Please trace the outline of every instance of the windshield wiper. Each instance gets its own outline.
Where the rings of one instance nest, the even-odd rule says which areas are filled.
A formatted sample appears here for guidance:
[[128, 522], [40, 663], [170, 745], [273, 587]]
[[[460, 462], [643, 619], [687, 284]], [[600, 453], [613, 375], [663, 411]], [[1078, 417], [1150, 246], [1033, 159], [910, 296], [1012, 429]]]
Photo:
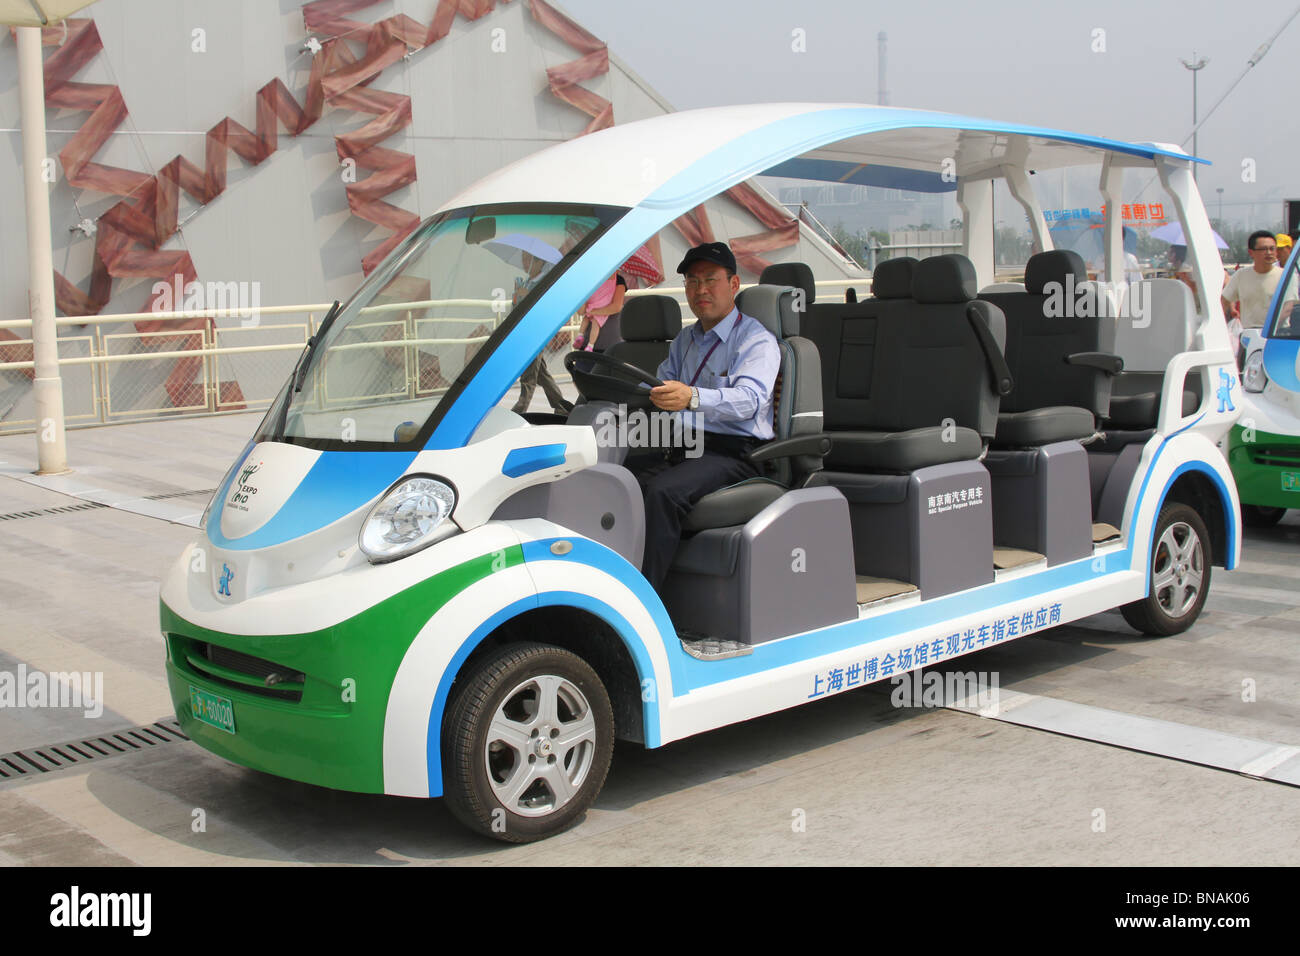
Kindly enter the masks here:
[[309, 339], [305, 350], [294, 370], [294, 385], [293, 390], [295, 394], [301, 391], [312, 356], [317, 346], [321, 342], [340, 310], [340, 301], [336, 300], [322, 321], [317, 333]]
[[340, 301], [336, 300], [324, 318], [316, 335], [310, 337], [304, 350], [300, 355], [291, 373], [289, 387], [284, 397], [273, 434], [273, 440], [284, 441], [289, 407], [293, 401], [293, 396], [301, 391], [312, 354], [340, 310]]

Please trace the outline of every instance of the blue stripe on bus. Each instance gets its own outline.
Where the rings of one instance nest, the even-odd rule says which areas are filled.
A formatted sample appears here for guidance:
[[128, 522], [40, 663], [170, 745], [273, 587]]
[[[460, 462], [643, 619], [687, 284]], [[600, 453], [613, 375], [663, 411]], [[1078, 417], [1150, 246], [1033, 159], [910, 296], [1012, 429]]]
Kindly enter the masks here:
[[416, 456], [411, 452], [324, 451], [275, 515], [264, 525], [247, 535], [235, 539], [227, 538], [220, 530], [221, 511], [224, 507], [225, 495], [209, 517], [207, 533], [214, 546], [239, 551], [271, 547], [316, 531], [357, 510], [383, 492], [407, 470]]

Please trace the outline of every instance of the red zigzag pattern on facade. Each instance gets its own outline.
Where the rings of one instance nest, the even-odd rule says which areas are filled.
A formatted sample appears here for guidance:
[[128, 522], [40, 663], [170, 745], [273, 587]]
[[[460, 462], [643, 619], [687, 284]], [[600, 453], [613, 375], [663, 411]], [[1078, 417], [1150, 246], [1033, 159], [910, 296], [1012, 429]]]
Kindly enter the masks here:
[[[386, 202], [381, 198], [416, 180], [414, 156], [375, 145], [411, 123], [410, 97], [364, 89], [387, 65], [445, 36], [458, 11], [475, 20], [493, 8], [494, 0], [441, 0], [429, 29], [402, 15], [371, 26], [338, 19], [339, 12], [373, 5], [377, 0], [328, 1], [304, 6], [304, 17], [310, 30], [343, 25], [351, 40], [365, 41], [365, 53], [358, 58], [341, 36], [330, 36], [313, 62], [304, 108], [277, 78], [257, 92], [255, 133], [228, 116], [208, 131], [204, 170], [178, 155], [154, 176], [90, 161], [127, 116], [125, 101], [116, 85], [76, 83], [72, 78], [104, 48], [92, 20], [71, 20], [63, 27], [42, 30], [43, 45], [60, 47], [44, 62], [47, 106], [89, 111], [91, 115], [59, 154], [69, 185], [124, 197], [100, 218], [88, 293], [55, 271], [56, 306], [67, 315], [99, 314], [111, 298], [114, 278], [161, 278], [170, 283], [177, 274], [186, 284], [198, 278], [190, 254], [160, 248], [176, 232], [180, 189], [204, 205], [221, 194], [226, 186], [227, 148], [255, 166], [277, 150], [278, 123], [295, 136], [319, 119], [326, 104], [372, 114], [376, 117], [359, 129], [335, 138], [339, 157], [371, 172], [370, 177], [346, 187], [350, 209], [359, 217], [395, 232], [361, 261], [367, 273], [418, 223], [418, 216]], [[202, 404], [201, 386], [192, 383], [201, 359], [180, 358], [165, 385], [173, 406]], [[147, 319], [136, 323], [137, 331], [191, 333], [153, 339], [161, 350], [192, 347], [194, 331], [215, 327], [211, 317], [176, 324]], [[222, 404], [237, 404], [243, 399], [236, 382], [223, 383]], [[145, 304], [150, 311], [159, 297], [155, 293]]]
[[[277, 150], [278, 122], [295, 136], [320, 118], [325, 104], [371, 114], [375, 118], [354, 132], [335, 137], [338, 156], [372, 172], [365, 180], [347, 186], [348, 205], [356, 216], [395, 231], [361, 261], [366, 274], [419, 223], [418, 216], [384, 201], [383, 197], [416, 180], [414, 156], [376, 145], [411, 123], [410, 97], [364, 88], [392, 63], [447, 36], [457, 13], [473, 21], [495, 10], [496, 0], [440, 0], [428, 28], [402, 14], [370, 25], [346, 19], [347, 14], [375, 5], [381, 0], [318, 0], [303, 6], [304, 22], [309, 31], [329, 35], [313, 63], [303, 108], [278, 78], [258, 90], [255, 133], [228, 116], [207, 132], [204, 170], [178, 154], [154, 176], [90, 161], [128, 114], [117, 86], [74, 82], [72, 78], [104, 48], [92, 20], [70, 20], [65, 27], [43, 30], [43, 44], [61, 47], [45, 61], [46, 105], [88, 111], [92, 114], [59, 154], [70, 185], [125, 197], [101, 216], [88, 294], [55, 271], [56, 304], [67, 315], [98, 314], [112, 297], [112, 279], [133, 277], [196, 280], [196, 271], [189, 254], [159, 248], [176, 230], [181, 188], [203, 205], [225, 191], [227, 148], [255, 166]], [[543, 0], [527, 0], [534, 20], [584, 55], [547, 71], [550, 92], [592, 118], [582, 135], [613, 125], [612, 103], [580, 85], [582, 81], [608, 73], [608, 47]], [[784, 217], [746, 185], [728, 191], [770, 230], [732, 241], [739, 260], [755, 272], [767, 264], [754, 253], [796, 242], [798, 223]], [[174, 405], [198, 404], [202, 399], [192, 381], [200, 359], [181, 359], [165, 385]], [[674, 223], [692, 245], [713, 236], [703, 207]], [[211, 318], [166, 326], [169, 331], [192, 332], [213, 324]], [[237, 383], [223, 383], [222, 403], [241, 401]], [[161, 321], [138, 321], [139, 332], [163, 331]], [[343, 39], [365, 43], [365, 53], [358, 58]], [[186, 335], [157, 342], [163, 348], [179, 348]]]

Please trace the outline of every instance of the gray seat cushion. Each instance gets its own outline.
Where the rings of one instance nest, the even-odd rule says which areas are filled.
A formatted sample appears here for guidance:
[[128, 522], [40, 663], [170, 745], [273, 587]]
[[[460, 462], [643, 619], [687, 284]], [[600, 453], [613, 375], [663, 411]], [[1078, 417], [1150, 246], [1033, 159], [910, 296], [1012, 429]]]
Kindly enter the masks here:
[[[956, 427], [950, 431], [939, 426], [896, 432], [872, 431], [837, 431], [829, 435], [834, 443], [826, 460], [827, 468], [905, 473], [934, 465], [980, 458], [983, 445], [978, 433], [970, 428]], [[945, 441], [945, 435], [953, 440]]]
[[1110, 424], [1120, 429], [1136, 429], [1153, 428], [1157, 424], [1160, 402], [1160, 393], [1152, 392], [1121, 396], [1112, 395], [1108, 419]]
[[683, 529], [687, 532], [743, 525], [786, 492], [786, 488], [777, 482], [766, 478], [758, 477], [719, 489], [701, 498], [683, 521]]
[[[1120, 429], [1147, 429], [1157, 427], [1162, 394], [1158, 390], [1136, 394], [1119, 396], [1112, 395], [1108, 425]], [[1194, 390], [1184, 390], [1182, 400], [1182, 414], [1187, 417], [1196, 411], [1200, 403], [1200, 398]]]
[[1018, 412], [999, 413], [995, 445], [1009, 447], [1034, 447], [1061, 441], [1080, 440], [1092, 437], [1096, 432], [1096, 422], [1092, 412], [1087, 409], [1071, 406], [1057, 406]]

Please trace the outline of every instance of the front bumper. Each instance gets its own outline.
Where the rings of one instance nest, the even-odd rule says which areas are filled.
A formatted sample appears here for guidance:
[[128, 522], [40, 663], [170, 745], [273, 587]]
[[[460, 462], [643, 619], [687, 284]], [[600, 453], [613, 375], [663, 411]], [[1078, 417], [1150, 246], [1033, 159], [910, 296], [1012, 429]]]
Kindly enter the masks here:
[[1244, 504], [1265, 507], [1300, 508], [1300, 437], [1266, 432], [1235, 424], [1229, 434], [1227, 456], [1237, 487], [1240, 500]]
[[[341, 790], [368, 793], [384, 793], [383, 757], [386, 714], [392, 682], [410, 645], [435, 611], [463, 588], [505, 564], [512, 565], [522, 561], [518, 546], [500, 555], [490, 553], [461, 563], [388, 597], [342, 621], [319, 630], [297, 634], [249, 635], [224, 632], [194, 624], [165, 601], [160, 602], [161, 627], [167, 647], [166, 673], [177, 717], [185, 733], [202, 747], [237, 764], [298, 781]], [[191, 687], [229, 699], [233, 705], [235, 733], [199, 721], [191, 710]], [[442, 675], [430, 674], [436, 684]]]

